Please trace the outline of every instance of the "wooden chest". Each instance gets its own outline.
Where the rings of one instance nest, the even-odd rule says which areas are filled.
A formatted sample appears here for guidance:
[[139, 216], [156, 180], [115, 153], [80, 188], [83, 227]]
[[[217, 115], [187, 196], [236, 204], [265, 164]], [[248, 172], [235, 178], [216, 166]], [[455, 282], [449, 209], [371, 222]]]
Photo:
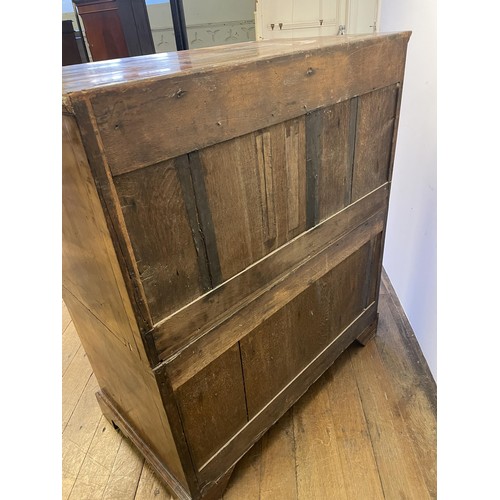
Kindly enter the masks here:
[[410, 32], [388, 34], [258, 42], [94, 63], [63, 68], [63, 296], [101, 388], [97, 396], [104, 414], [128, 436], [180, 498], [219, 498], [235, 464], [356, 338], [364, 343], [375, 331], [384, 236], [407, 43]]

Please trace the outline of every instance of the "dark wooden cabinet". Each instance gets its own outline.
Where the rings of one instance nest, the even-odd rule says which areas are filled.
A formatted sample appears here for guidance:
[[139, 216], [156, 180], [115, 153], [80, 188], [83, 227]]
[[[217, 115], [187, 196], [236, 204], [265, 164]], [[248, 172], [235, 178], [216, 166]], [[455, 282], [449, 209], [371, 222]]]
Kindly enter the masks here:
[[144, 0], [74, 0], [78, 13], [82, 20], [93, 61], [99, 61], [155, 53], [154, 45], [146, 5]]
[[119, 12], [117, 0], [79, 0], [75, 2], [79, 14], [82, 20], [87, 40], [93, 61], [100, 61], [110, 59], [128, 57], [129, 53]]
[[101, 388], [97, 396], [104, 412], [135, 444], [180, 498], [219, 498], [235, 464], [355, 339], [364, 343], [375, 333], [384, 236], [407, 44], [409, 32], [386, 34], [256, 42], [63, 68], [63, 295]]

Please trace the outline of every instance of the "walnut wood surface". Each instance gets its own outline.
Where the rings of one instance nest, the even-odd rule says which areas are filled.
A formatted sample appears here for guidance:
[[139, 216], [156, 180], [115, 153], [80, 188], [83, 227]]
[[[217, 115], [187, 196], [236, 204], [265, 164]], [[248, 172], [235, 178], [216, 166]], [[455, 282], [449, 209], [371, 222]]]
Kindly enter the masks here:
[[[103, 211], [73, 118], [63, 116], [63, 245], [64, 265], [63, 296], [100, 386], [110, 395], [120, 409], [124, 418], [136, 428], [141, 437], [176, 475], [178, 481], [188, 487], [176, 451], [176, 447], [152, 372], [148, 366], [147, 359], [137, 324], [133, 319], [129, 300], [107, 228]], [[107, 304], [112, 313], [108, 312], [101, 304]]]
[[330, 244], [361, 224], [372, 214], [384, 209], [387, 205], [389, 186], [386, 184], [367, 196], [293, 240], [244, 271], [170, 316], [155, 327], [155, 340], [162, 360], [175, 352], [195, 338], [199, 338], [204, 332], [221, 321], [243, 305], [261, 295], [269, 285], [280, 280], [293, 269], [303, 264]]
[[136, 440], [165, 479], [195, 499], [218, 497], [235, 464], [356, 338], [363, 343], [375, 332], [384, 237], [408, 32], [384, 35], [268, 43], [188, 52], [178, 58], [178, 68], [160, 68], [174, 57], [170, 55], [115, 63], [115, 81], [109, 64], [98, 64], [65, 73], [64, 118], [63, 238], [65, 299], [108, 406]]
[[[280, 498], [295, 500], [309, 500], [313, 498], [384, 498], [382, 491], [392, 491], [411, 499], [436, 498], [436, 387], [407, 319], [387, 278], [383, 275], [379, 306], [379, 324], [377, 336], [365, 348], [352, 344], [284, 416], [279, 419], [245, 455], [236, 466], [223, 496], [224, 500], [273, 500]], [[64, 400], [68, 402], [69, 420], [65, 419], [62, 436], [62, 458], [63, 500], [81, 500], [85, 498], [128, 498], [138, 500], [173, 500], [178, 499], [148, 464], [135, 446], [120, 432], [115, 432], [103, 417], [94, 394], [99, 388], [87, 359], [67, 349], [76, 343], [76, 351], [83, 353], [76, 331], [63, 302], [63, 359], [71, 358], [62, 379]], [[361, 375], [353, 369], [353, 361], [364, 368], [368, 382], [359, 384]], [[403, 450], [403, 455], [383, 446], [386, 441]], [[369, 379], [375, 375], [383, 377], [384, 384], [375, 384]], [[377, 416], [382, 410], [389, 419], [381, 425]], [[424, 480], [408, 482], [405, 477], [421, 475]], [[421, 465], [415, 470], [412, 455], [417, 457]]]
[[128, 175], [115, 178], [115, 184], [136, 260], [140, 277], [153, 321], [157, 321], [200, 295], [205, 288], [198, 263], [197, 250], [191, 232], [191, 226], [182, 191], [180, 177], [177, 173], [176, 162], [168, 161], [150, 167], [144, 171], [133, 172]]
[[[115, 85], [105, 85], [90, 93], [81, 89], [70, 93], [71, 85], [63, 86], [71, 105], [88, 95], [100, 130], [102, 142], [111, 170], [114, 175], [156, 163], [294, 118], [316, 108], [325, 106], [402, 81], [408, 33], [399, 33], [390, 35], [356, 38], [341, 43], [336, 36], [320, 42], [320, 49], [314, 50], [316, 43], [281, 45], [281, 52], [268, 56], [254, 56], [235, 64], [223, 63], [198, 72], [196, 66], [153, 79]], [[202, 109], [204, 118], [194, 118], [191, 111]], [[165, 120], [163, 117], [174, 114], [176, 120]], [[220, 49], [230, 57], [231, 49]], [[145, 83], [149, 89], [147, 95], [142, 90]], [[258, 96], [258, 106], [255, 101], [247, 96]], [[73, 78], [78, 78], [78, 72], [72, 72]], [[100, 72], [96, 67], [96, 80]]]

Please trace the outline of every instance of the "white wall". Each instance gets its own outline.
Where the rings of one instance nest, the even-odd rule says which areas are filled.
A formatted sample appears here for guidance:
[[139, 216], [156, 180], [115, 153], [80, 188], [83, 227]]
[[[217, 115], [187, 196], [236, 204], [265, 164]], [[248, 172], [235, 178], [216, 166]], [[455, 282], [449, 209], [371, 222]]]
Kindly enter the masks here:
[[437, 379], [436, 333], [437, 333], [436, 279], [436, 186], [436, 4], [435, 0], [381, 0], [380, 21], [380, 32], [409, 30], [413, 32], [409, 42], [395, 160], [384, 257], [384, 266], [407, 315], [435, 379]]

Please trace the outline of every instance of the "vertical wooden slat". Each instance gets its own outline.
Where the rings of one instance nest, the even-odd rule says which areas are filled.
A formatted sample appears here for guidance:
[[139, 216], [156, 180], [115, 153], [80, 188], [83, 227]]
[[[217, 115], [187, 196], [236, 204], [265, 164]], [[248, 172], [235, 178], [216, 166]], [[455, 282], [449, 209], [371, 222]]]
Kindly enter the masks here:
[[125, 174], [114, 178], [115, 183], [138, 268], [152, 318], [156, 322], [201, 294], [208, 285], [206, 265], [200, 265], [199, 256], [204, 247], [191, 232], [192, 220], [195, 216], [193, 203], [186, 205], [184, 192], [190, 189], [187, 165], [181, 166], [186, 159], [177, 159]]
[[268, 130], [255, 135], [257, 154], [257, 159], [259, 182], [261, 201], [264, 238], [266, 240], [273, 239], [276, 235], [276, 222], [273, 184], [273, 174], [271, 152], [271, 134]]
[[287, 196], [287, 228], [289, 232], [299, 227], [299, 148], [300, 130], [298, 121], [293, 121], [285, 125], [285, 152], [286, 162]]
[[[220, 264], [221, 278], [223, 282], [296, 236], [305, 229], [306, 196], [304, 118], [302, 117], [201, 150], [199, 156], [207, 199], [207, 212], [211, 213]], [[292, 191], [288, 191], [290, 182]]]
[[248, 135], [201, 150], [199, 154], [203, 170], [209, 205], [212, 215], [219, 253], [222, 278], [227, 279], [249, 265], [254, 258], [260, 258], [263, 253], [262, 245], [255, 245], [253, 235], [259, 235], [262, 241], [260, 198], [258, 194], [258, 188], [256, 174], [256, 150], [253, 135]]
[[216, 239], [211, 211], [208, 202], [206, 188], [199, 153], [196, 151], [188, 154], [190, 170], [193, 184], [198, 219], [200, 224], [200, 231], [205, 246], [205, 250], [212, 287], [216, 286], [222, 282], [222, 277]]
[[358, 199], [389, 180], [392, 146], [394, 137], [393, 133], [395, 124], [398, 89], [397, 85], [393, 85], [359, 96], [357, 126], [355, 148], [352, 189], [352, 202]]
[[319, 159], [321, 144], [321, 137], [323, 122], [321, 113], [315, 112], [306, 115], [306, 125], [305, 129], [306, 137], [306, 189], [307, 193], [306, 220], [307, 229], [313, 227], [318, 221], [319, 204], [318, 189], [318, 181]]
[[179, 388], [176, 393], [179, 408], [182, 418], [183, 426], [195, 466], [199, 468], [237, 431], [247, 422], [247, 417], [240, 356], [238, 343], [236, 344]]
[[213, 287], [208, 261], [207, 250], [201, 230], [198, 210], [196, 204], [196, 199], [193, 184], [188, 155], [183, 155], [175, 159], [175, 167], [182, 191], [190, 226], [198, 260], [198, 267], [200, 275], [200, 283], [203, 290], [207, 291]]
[[346, 191], [346, 196], [345, 201], [346, 205], [350, 204], [352, 200], [352, 185], [354, 165], [355, 152], [356, 136], [358, 112], [358, 97], [353, 97], [349, 103], [350, 108], [349, 125], [349, 134], [348, 143], [349, 151], [348, 156], [349, 166], [348, 170], [349, 176], [347, 183], [349, 187]]
[[351, 110], [349, 101], [344, 101], [318, 111], [322, 116], [321, 144], [319, 154], [318, 181], [318, 195], [319, 201], [318, 220], [324, 220], [342, 209], [349, 203], [350, 181], [351, 166], [349, 162], [349, 127], [351, 116]]
[[364, 291], [370, 267], [369, 254], [370, 243], [368, 242], [307, 288], [291, 301], [240, 341], [249, 416], [253, 416], [299, 373], [301, 369], [334, 339], [365, 307]]

